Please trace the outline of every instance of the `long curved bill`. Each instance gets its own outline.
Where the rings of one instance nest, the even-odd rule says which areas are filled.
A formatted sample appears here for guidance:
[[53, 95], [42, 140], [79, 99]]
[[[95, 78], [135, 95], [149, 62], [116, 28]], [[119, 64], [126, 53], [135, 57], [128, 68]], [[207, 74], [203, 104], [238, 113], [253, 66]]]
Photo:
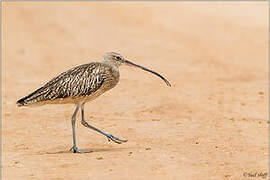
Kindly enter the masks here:
[[150, 72], [156, 75], [162, 79], [167, 85], [168, 86], [172, 87], [171, 86], [171, 85], [168, 80], [158, 73], [154, 71], [144, 67], [136, 64], [125, 59], [125, 60], [124, 64], [129, 66], [139, 68], [146, 71]]

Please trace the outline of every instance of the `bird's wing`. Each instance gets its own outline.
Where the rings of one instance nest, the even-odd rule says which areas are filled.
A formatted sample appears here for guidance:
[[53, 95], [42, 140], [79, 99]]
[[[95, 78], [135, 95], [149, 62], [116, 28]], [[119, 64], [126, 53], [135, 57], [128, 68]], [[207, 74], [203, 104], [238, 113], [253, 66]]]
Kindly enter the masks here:
[[37, 90], [29, 95], [21, 99], [17, 103], [20, 105], [31, 104], [36, 102], [56, 99], [61, 98], [75, 98], [81, 96], [85, 96], [90, 95], [98, 90], [102, 85], [104, 81], [104, 76], [105, 68], [101, 66], [97, 63], [92, 63], [78, 66], [67, 71], [54, 78]]

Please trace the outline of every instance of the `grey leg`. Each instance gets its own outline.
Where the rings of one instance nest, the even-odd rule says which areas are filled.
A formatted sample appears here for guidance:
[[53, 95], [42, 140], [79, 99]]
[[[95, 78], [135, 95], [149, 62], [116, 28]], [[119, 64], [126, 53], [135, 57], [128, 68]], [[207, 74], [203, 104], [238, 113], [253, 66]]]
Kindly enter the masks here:
[[92, 126], [85, 121], [84, 116], [84, 104], [82, 104], [81, 107], [81, 117], [82, 115], [81, 124], [84, 125], [86, 127], [96, 131], [104, 135], [108, 138], [109, 142], [110, 140], [114, 141], [114, 142], [119, 144], [123, 142], [127, 142], [127, 140], [124, 140], [114, 136], [99, 129], [93, 126]]
[[[76, 108], [72, 116], [72, 121], [71, 119], [72, 127], [73, 142], [73, 146], [74, 147], [70, 148], [70, 152], [72, 149], [74, 153], [86, 153], [89, 151], [83, 151], [78, 149], [76, 143], [76, 132], [75, 128], [76, 116], [80, 107], [81, 107], [81, 104], [79, 103]], [[90, 150], [89, 152], [91, 152]]]

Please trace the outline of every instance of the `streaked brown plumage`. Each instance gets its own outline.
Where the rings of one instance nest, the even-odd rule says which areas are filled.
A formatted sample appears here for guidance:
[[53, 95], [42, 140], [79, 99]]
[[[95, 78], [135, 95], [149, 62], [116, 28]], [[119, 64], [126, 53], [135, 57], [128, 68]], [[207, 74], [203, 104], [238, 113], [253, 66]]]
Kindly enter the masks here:
[[105, 54], [102, 62], [94, 62], [87, 64], [81, 65], [73, 68], [65, 72], [54, 78], [47, 83], [43, 86], [27, 96], [17, 101], [18, 106], [39, 105], [49, 104], [53, 103], [56, 104], [71, 103], [78, 104], [72, 117], [73, 143], [72, 151], [79, 153], [84, 151], [79, 150], [76, 145], [75, 128], [76, 115], [80, 107], [81, 108], [82, 114], [82, 118], [81, 123], [85, 126], [99, 132], [107, 137], [108, 139], [113, 141], [117, 143], [125, 142], [128, 140], [123, 140], [96, 128], [88, 124], [84, 119], [84, 104], [89, 101], [93, 100], [105, 92], [111, 89], [116, 86], [119, 81], [119, 66], [123, 64], [135, 67], [137, 67], [150, 72], [158, 76], [164, 80], [168, 86], [172, 86], [165, 78], [159, 74], [153, 71], [146, 68], [133, 63], [123, 58], [119, 53], [110, 52]]
[[119, 79], [119, 73], [118, 68], [114, 68], [107, 64], [98, 62], [94, 62], [92, 63], [86, 64], [75, 67], [65, 72], [54, 78], [47, 83], [46, 84], [29, 95], [19, 100], [18, 103], [19, 106], [24, 105], [30, 105], [35, 103], [39, 104], [56, 103], [71, 103], [86, 102], [92, 100], [100, 95], [104, 92], [114, 87], [118, 83]]

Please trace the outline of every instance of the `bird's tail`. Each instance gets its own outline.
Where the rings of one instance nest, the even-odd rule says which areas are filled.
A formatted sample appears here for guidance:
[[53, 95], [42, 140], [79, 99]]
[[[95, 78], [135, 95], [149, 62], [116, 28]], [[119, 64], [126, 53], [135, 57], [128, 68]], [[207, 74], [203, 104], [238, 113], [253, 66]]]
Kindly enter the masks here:
[[27, 104], [27, 102], [25, 101], [27, 97], [23, 97], [25, 98], [22, 98], [17, 101], [17, 105], [20, 107], [21, 106], [23, 106]]
[[42, 95], [43, 95], [40, 91], [41, 89], [41, 88], [37, 90], [27, 96], [26, 96], [22, 98], [17, 101], [17, 105], [20, 107], [21, 106], [29, 105], [35, 102], [38, 102], [38, 97]]

